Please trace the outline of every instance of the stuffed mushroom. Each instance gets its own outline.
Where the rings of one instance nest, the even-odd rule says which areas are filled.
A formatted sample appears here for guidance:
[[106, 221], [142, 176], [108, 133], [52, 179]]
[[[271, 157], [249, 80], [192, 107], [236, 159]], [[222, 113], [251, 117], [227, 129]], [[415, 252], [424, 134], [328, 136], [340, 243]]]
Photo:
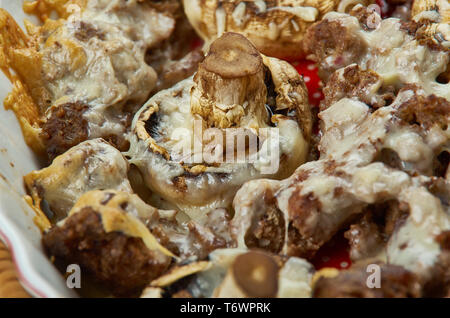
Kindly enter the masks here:
[[[39, 154], [47, 154], [50, 160], [83, 141], [102, 137], [122, 151], [128, 150], [127, 134], [134, 114], [154, 91], [191, 75], [199, 59], [199, 53], [188, 54], [186, 42], [196, 36], [183, 15], [181, 4], [175, 0], [167, 0], [156, 3], [149, 1], [108, 1], [100, 0], [78, 1], [50, 1], [41, 0], [27, 3], [25, 7], [28, 11], [35, 13], [45, 20], [42, 26], [35, 26], [28, 22], [26, 26], [28, 35], [24, 33], [10, 15], [5, 10], [0, 10], [2, 52], [0, 65], [15, 87], [5, 102], [6, 109], [11, 109], [16, 113], [28, 144]], [[61, 18], [55, 21], [48, 17], [52, 11], [60, 12]]]
[[305, 86], [301, 76], [288, 63], [261, 55], [257, 50], [244, 36], [234, 33], [226, 33], [212, 44], [208, 54], [195, 75], [152, 97], [136, 115], [133, 122], [133, 133], [130, 150], [127, 154], [131, 163], [138, 167], [148, 187], [163, 198], [188, 214], [195, 220], [200, 220], [213, 208], [229, 208], [235, 193], [244, 182], [258, 177], [283, 178], [291, 173], [306, 160], [312, 127], [312, 119]]

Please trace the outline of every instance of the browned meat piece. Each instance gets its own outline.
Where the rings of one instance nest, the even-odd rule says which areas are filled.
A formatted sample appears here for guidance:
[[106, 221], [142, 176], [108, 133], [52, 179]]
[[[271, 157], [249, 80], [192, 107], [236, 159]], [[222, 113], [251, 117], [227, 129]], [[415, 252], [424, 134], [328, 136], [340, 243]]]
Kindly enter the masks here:
[[167, 12], [165, 13], [175, 14], [179, 12], [180, 6], [180, 1], [178, 0], [149, 0], [151, 1], [146, 1], [149, 5], [150, 6], [161, 12]]
[[348, 239], [350, 247], [350, 258], [354, 261], [375, 256], [382, 250], [386, 242], [384, 238], [381, 226], [375, 220], [375, 215], [369, 211], [364, 213], [360, 220], [356, 223], [351, 225], [349, 229], [344, 234], [345, 238]]
[[216, 236], [214, 232], [209, 228], [200, 225], [194, 222], [190, 222], [188, 225], [189, 233], [188, 239], [192, 241], [191, 248], [191, 252], [199, 259], [205, 259], [209, 253], [219, 248], [227, 248], [227, 243], [222, 237]]
[[360, 264], [352, 266], [349, 270], [342, 271], [335, 277], [320, 277], [314, 286], [313, 297], [324, 298], [390, 298], [421, 297], [420, 286], [418, 282], [417, 277], [400, 266], [377, 263], [380, 267], [381, 280], [380, 281], [380, 288], [369, 288], [367, 285], [367, 280], [372, 273], [366, 271], [368, 264]]
[[94, 37], [96, 37], [101, 40], [105, 40], [105, 33], [102, 32], [96, 28], [96, 27], [89, 23], [81, 20], [77, 27], [76, 31], [74, 35], [79, 41], [85, 42]]
[[[323, 79], [327, 79], [335, 70], [353, 63], [359, 60], [366, 53], [367, 47], [366, 43], [351, 30], [342, 25], [339, 21], [333, 21], [323, 20], [308, 28], [304, 43], [304, 45], [314, 56], [314, 60], [319, 62], [319, 76]], [[330, 56], [334, 57], [333, 63], [328, 63]]]
[[404, 218], [408, 215], [408, 209], [396, 201], [390, 201], [370, 206], [366, 208], [358, 222], [351, 224], [349, 229], [343, 235], [349, 240], [350, 248], [350, 256], [353, 261], [361, 260], [370, 257], [374, 257], [382, 251], [386, 244], [395, 227], [399, 225]]
[[86, 120], [83, 116], [83, 113], [87, 110], [88, 106], [82, 103], [67, 103], [59, 106], [53, 110], [49, 118], [45, 123], [43, 127], [43, 134], [47, 147], [47, 151], [50, 161], [70, 148], [88, 139], [88, 125]]
[[284, 231], [285, 225], [283, 215], [276, 207], [270, 206], [269, 207], [264, 215], [261, 220], [258, 221], [254, 228], [247, 233], [246, 241], [249, 248], [262, 248], [274, 253], [280, 252], [283, 246], [284, 235]]
[[[414, 96], [403, 103], [398, 107], [397, 117], [398, 117], [410, 125], [415, 124], [419, 124], [422, 128], [428, 129], [437, 124], [440, 128], [446, 130], [448, 123], [448, 116], [450, 113], [450, 102], [444, 98], [433, 95], [425, 96], [417, 94], [414, 94]], [[416, 86], [408, 85], [413, 91], [418, 91], [420, 88]]]
[[424, 289], [424, 297], [450, 297], [450, 231], [445, 231], [437, 236], [436, 240], [440, 245], [442, 251], [437, 261], [431, 270], [432, 278], [425, 284]]
[[[43, 125], [41, 134], [46, 145], [47, 152], [50, 162], [56, 157], [64, 153], [71, 148], [88, 139], [93, 139], [89, 134], [89, 126], [84, 114], [88, 110], [89, 106], [81, 102], [67, 103], [58, 106], [50, 110], [50, 114], [48, 119]], [[101, 137], [110, 143], [120, 151], [127, 151], [129, 144], [124, 135], [112, 134], [105, 134]], [[131, 122], [131, 113], [119, 115], [116, 119], [126, 128], [130, 127]]]
[[139, 293], [149, 281], [161, 275], [169, 266], [171, 259], [159, 252], [149, 250], [140, 238], [131, 237], [119, 232], [106, 233], [103, 227], [100, 215], [91, 208], [85, 208], [69, 217], [62, 226], [55, 226], [43, 236], [43, 244], [49, 255], [61, 259], [65, 262], [78, 264], [85, 270], [89, 271], [100, 282], [106, 285], [116, 296], [130, 296]]
[[370, 70], [363, 70], [356, 64], [352, 64], [333, 73], [323, 90], [325, 99], [321, 102], [320, 109], [324, 110], [344, 97], [357, 99], [375, 108], [378, 108], [390, 104], [395, 97], [395, 92], [393, 87], [381, 88], [382, 80], [378, 74]]

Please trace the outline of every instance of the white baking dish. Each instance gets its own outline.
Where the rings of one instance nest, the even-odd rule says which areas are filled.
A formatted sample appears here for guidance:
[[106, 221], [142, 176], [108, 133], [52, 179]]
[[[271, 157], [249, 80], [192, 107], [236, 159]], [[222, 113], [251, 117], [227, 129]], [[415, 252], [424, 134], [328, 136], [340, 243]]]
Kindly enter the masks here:
[[[27, 204], [23, 198], [25, 192], [22, 177], [31, 171], [39, 168], [39, 164], [32, 152], [25, 143], [18, 123], [12, 111], [6, 111], [2, 105], [0, 109], [0, 237], [11, 250], [22, 284], [32, 295], [39, 297], [71, 297], [76, 296], [75, 292], [66, 287], [66, 283], [62, 276], [45, 256], [41, 244], [41, 234], [38, 228], [33, 222], [34, 212]], [[6, 9], [22, 26], [25, 15], [22, 10], [23, 0], [0, 0], [0, 7]], [[4, 75], [0, 73], [0, 97], [2, 102], [11, 89], [11, 84]]]

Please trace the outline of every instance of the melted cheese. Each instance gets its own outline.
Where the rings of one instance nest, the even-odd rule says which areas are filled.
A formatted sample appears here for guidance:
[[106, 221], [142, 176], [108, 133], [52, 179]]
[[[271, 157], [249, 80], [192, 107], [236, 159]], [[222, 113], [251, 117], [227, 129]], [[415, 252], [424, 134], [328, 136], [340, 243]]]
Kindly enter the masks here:
[[64, 218], [72, 207], [82, 194], [89, 191], [99, 189], [115, 189], [128, 192], [132, 192], [127, 176], [128, 168], [128, 163], [121, 153], [102, 139], [96, 139], [81, 143], [55, 159], [52, 164], [48, 167], [38, 171], [34, 171], [24, 177], [25, 184], [31, 192], [36, 207], [40, 209], [40, 204], [43, 199], [48, 203], [50, 208], [56, 215], [56, 220]]
[[387, 246], [387, 259], [389, 263], [400, 265], [413, 272], [418, 274], [422, 277], [428, 278], [433, 274], [428, 271], [435, 263], [437, 258], [441, 252], [440, 248], [434, 238], [442, 232], [450, 230], [450, 211], [445, 211], [439, 199], [433, 196], [422, 187], [413, 187], [405, 189], [400, 196], [400, 199], [409, 203], [410, 211], [410, 216], [402, 227], [396, 232], [393, 235]]
[[[152, 68], [146, 64], [144, 58], [146, 50], [169, 36], [174, 28], [174, 20], [137, 1], [129, 1], [124, 4], [120, 1], [97, 1], [88, 1], [87, 7], [80, 13], [72, 15], [50, 34], [49, 38], [42, 38], [41, 49], [43, 59], [44, 85], [53, 98], [51, 104], [56, 106], [61, 103], [82, 101], [90, 106], [85, 116], [88, 122], [90, 138], [112, 135], [121, 135], [124, 131], [122, 107], [128, 103], [139, 105], [144, 102], [156, 83], [156, 74]], [[82, 35], [85, 31], [93, 34]]]
[[[419, 43], [413, 37], [401, 29], [401, 20], [394, 18], [384, 19], [375, 29], [367, 31], [360, 27], [357, 18], [343, 13], [331, 12], [324, 15], [324, 20], [335, 21], [347, 29], [348, 33], [361, 39], [364, 44], [367, 48], [366, 53], [360, 56], [358, 60], [352, 62], [356, 63], [364, 70], [372, 70], [379, 74], [383, 80], [383, 85], [387, 86], [392, 85], [398, 89], [407, 83], [414, 83], [423, 88], [427, 95], [432, 94], [450, 99], [450, 83], [443, 84], [436, 81], [437, 76], [445, 71], [450, 60], [450, 55], [444, 50], [435, 50]], [[334, 57], [329, 56], [326, 62], [331, 65], [335, 62]]]
[[[404, 124], [400, 125], [396, 115], [398, 107], [423, 91], [415, 92], [403, 89], [390, 106], [380, 108], [371, 113], [368, 106], [358, 101], [344, 98], [319, 114], [322, 121], [322, 136], [319, 146], [322, 155], [319, 160], [302, 164], [290, 178], [280, 181], [258, 180], [248, 182], [239, 190], [234, 200], [235, 215], [232, 221], [232, 232], [237, 241], [237, 245], [242, 248], [247, 247], [245, 239], [248, 232], [264, 214], [267, 208], [265, 200], [268, 191], [276, 197], [276, 207], [283, 213], [286, 225], [301, 217], [301, 232], [305, 240], [320, 244], [331, 238], [330, 233], [335, 233], [352, 214], [361, 213], [366, 205], [380, 203], [394, 198], [409, 205], [411, 214], [406, 223], [393, 237], [387, 252], [387, 259], [392, 263], [402, 265], [418, 273], [432, 265], [440, 251], [439, 246], [433, 241], [435, 236], [449, 227], [450, 215], [448, 209], [443, 203], [423, 187], [432, 179], [420, 174], [429, 172], [432, 168], [432, 157], [450, 140], [447, 132], [435, 126], [427, 130]], [[376, 162], [377, 154], [386, 147], [397, 153], [405, 165], [415, 172], [411, 175], [397, 168], [392, 168], [381, 162]], [[311, 207], [291, 204], [291, 199], [296, 199], [300, 196], [317, 203]], [[290, 240], [286, 226], [282, 253], [289, 254], [289, 245], [298, 243]], [[411, 241], [410, 249], [402, 250], [400, 244]], [[450, 113], [445, 117], [450, 123]], [[429, 137], [430, 133], [440, 137]]]
[[[127, 132], [127, 116], [142, 105], [156, 85], [157, 76], [155, 72], [144, 60], [148, 48], [156, 46], [171, 35], [175, 26], [175, 19], [154, 9], [148, 4], [138, 0], [123, 1], [119, 0], [71, 0], [51, 1], [41, 0], [27, 5], [27, 9], [41, 16], [46, 21], [40, 28], [27, 23], [28, 38], [23, 33], [6, 12], [0, 11], [0, 24], [8, 23], [14, 32], [5, 31], [1, 33], [5, 47], [0, 47], [7, 55], [2, 55], [0, 63], [8, 75], [10, 67], [20, 75], [9, 78], [17, 83], [7, 103], [7, 107], [14, 110], [21, 123], [27, 143], [39, 153], [43, 153], [45, 148], [40, 129], [43, 123], [60, 104], [75, 102], [87, 104], [88, 108], [83, 115], [88, 123], [89, 139], [114, 136], [121, 137]], [[61, 14], [62, 19], [57, 20], [47, 19], [49, 12], [54, 9]], [[32, 119], [31, 112], [35, 113]]]
[[[105, 191], [92, 191], [82, 195], [71, 211], [70, 215], [77, 213], [88, 206], [101, 215], [103, 227], [106, 233], [118, 231], [126, 235], [133, 237], [141, 238], [144, 243], [149, 250], [157, 250], [170, 257], [176, 256], [160, 244], [145, 225], [138, 217], [150, 219], [151, 215], [159, 212], [154, 208], [148, 206], [135, 195], [131, 195], [128, 193], [123, 193], [111, 190]], [[131, 209], [132, 212], [124, 211], [122, 207], [123, 203], [127, 203], [127, 209]], [[110, 195], [114, 195], [109, 201], [105, 203], [105, 195], [107, 199]]]

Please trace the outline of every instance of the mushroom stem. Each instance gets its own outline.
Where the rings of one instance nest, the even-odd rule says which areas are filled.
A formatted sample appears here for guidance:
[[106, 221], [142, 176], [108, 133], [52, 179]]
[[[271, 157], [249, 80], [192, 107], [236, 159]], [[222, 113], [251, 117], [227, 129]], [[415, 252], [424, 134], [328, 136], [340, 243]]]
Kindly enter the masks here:
[[267, 95], [267, 90], [264, 82], [265, 74], [263, 61], [260, 54], [250, 41], [240, 34], [234, 33], [226, 33], [211, 44], [210, 50], [204, 61], [200, 65], [194, 79], [194, 85], [191, 91], [191, 112], [200, 116], [206, 121], [208, 127], [226, 128], [237, 127], [257, 128], [266, 126], [268, 118], [265, 106]]

